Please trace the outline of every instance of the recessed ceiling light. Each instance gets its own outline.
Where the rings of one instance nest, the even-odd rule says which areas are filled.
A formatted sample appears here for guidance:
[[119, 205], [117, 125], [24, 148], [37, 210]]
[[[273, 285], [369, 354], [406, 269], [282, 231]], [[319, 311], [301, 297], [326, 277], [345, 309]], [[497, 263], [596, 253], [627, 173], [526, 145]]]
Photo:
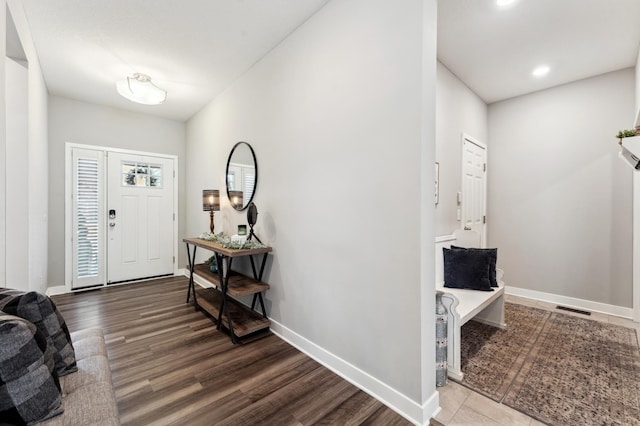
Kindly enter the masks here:
[[532, 75], [537, 78], [543, 77], [544, 76], [548, 74], [550, 70], [550, 67], [546, 65], [542, 65], [537, 67], [533, 70]]
[[497, 6], [501, 7], [505, 7], [510, 5], [514, 3], [517, 0], [496, 0], [496, 2]]

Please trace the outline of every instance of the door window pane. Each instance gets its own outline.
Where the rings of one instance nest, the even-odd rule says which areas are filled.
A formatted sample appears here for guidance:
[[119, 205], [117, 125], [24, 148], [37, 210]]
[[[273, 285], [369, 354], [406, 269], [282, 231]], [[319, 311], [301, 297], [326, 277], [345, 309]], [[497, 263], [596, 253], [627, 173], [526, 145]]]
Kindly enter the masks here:
[[122, 186], [150, 187], [161, 188], [162, 186], [162, 166], [145, 163], [122, 162]]

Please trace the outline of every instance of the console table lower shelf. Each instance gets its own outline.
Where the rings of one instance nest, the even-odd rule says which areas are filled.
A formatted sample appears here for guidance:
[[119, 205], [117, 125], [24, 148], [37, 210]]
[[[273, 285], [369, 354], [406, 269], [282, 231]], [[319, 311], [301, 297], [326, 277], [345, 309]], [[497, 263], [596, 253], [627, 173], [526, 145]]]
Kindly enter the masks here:
[[[233, 325], [233, 332], [238, 337], [243, 337], [257, 332], [263, 330], [269, 329], [270, 325], [270, 320], [264, 317], [257, 312], [252, 310], [241, 303], [231, 298], [227, 298], [227, 304]], [[222, 295], [219, 290], [212, 288], [196, 288], [198, 305], [213, 317], [217, 319], [222, 301]], [[222, 315], [221, 322], [225, 328], [230, 329], [226, 315]]]

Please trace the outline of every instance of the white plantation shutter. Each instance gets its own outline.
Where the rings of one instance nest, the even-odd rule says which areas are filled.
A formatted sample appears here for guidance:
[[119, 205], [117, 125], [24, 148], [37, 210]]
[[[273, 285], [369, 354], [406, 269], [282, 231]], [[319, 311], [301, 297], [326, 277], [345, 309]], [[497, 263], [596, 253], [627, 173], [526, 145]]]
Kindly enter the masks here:
[[99, 250], [98, 220], [99, 216], [98, 169], [97, 160], [80, 158], [77, 163], [77, 172], [78, 176], [76, 189], [77, 205], [77, 250], [76, 255], [78, 259], [77, 269], [76, 273], [79, 278], [97, 276], [99, 272], [99, 264], [98, 260]]
[[[246, 194], [253, 194], [255, 185], [255, 168], [243, 168], [243, 177], [244, 181], [243, 188], [243, 192], [246, 197]], [[249, 202], [248, 197], [244, 201], [245, 205]]]
[[103, 195], [103, 166], [104, 158], [102, 152], [82, 149], [74, 149], [72, 154], [73, 160], [73, 269], [72, 288], [79, 288], [102, 284], [105, 282], [104, 237], [105, 217]]

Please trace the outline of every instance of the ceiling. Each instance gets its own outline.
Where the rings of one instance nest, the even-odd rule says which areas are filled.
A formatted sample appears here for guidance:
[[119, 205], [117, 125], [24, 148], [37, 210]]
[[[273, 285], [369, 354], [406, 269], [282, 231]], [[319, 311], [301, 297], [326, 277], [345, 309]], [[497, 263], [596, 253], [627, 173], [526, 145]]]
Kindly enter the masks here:
[[[330, 0], [321, 0], [23, 0], [25, 11], [47, 85], [51, 94], [184, 121], [197, 112]], [[489, 103], [607, 72], [634, 66], [640, 42], [640, 0], [518, 0], [511, 6], [501, 9], [497, 8], [494, 0], [438, 0], [438, 59], [485, 101]], [[136, 72], [147, 74], [168, 93], [166, 102], [155, 107], [135, 104], [119, 96], [115, 89], [116, 81]], [[531, 77], [532, 68], [544, 62], [552, 69], [546, 77], [537, 79]]]
[[[438, 5], [438, 56], [440, 61], [486, 102], [490, 103], [608, 72], [635, 66], [640, 40], [640, 0], [517, 0], [508, 7], [498, 8], [495, 0], [439, 0]], [[542, 78], [532, 78], [532, 69], [541, 64], [547, 64], [551, 69], [548, 75]]]
[[[23, 0], [25, 11], [45, 80], [50, 93], [74, 99], [131, 110], [182, 121], [186, 120], [196, 113], [325, 4], [328, 0], [61, 0], [53, 1]], [[116, 81], [137, 72], [149, 75], [155, 84], [168, 92], [166, 103], [155, 106], [138, 105], [119, 96], [115, 90]]]

